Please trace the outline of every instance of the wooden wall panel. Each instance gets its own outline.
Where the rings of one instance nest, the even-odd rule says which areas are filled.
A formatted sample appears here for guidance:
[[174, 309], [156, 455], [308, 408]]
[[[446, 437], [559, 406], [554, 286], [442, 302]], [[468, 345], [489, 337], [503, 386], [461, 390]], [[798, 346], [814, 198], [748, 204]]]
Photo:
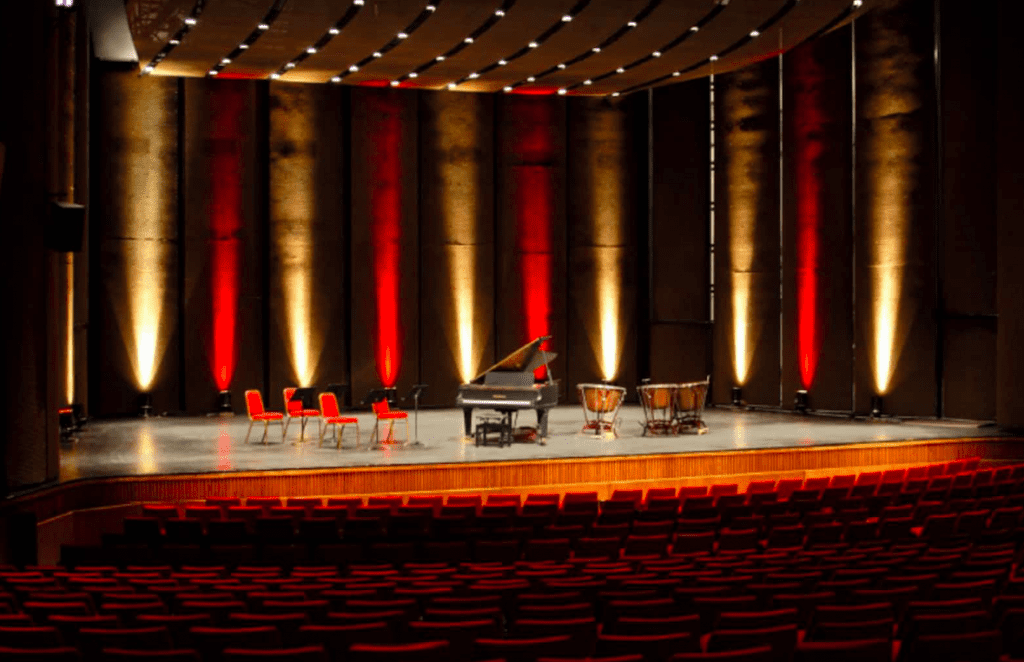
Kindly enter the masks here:
[[779, 329], [779, 136], [778, 59], [772, 59], [716, 78], [715, 112], [716, 124], [715, 341], [713, 382], [714, 402], [729, 401], [729, 388], [738, 384], [743, 388], [743, 400], [752, 404], [778, 405], [780, 382]]
[[568, 372], [566, 376], [570, 401], [578, 401], [575, 385], [608, 380], [631, 389], [637, 382], [636, 359], [636, 325], [630, 322], [636, 318], [636, 183], [632, 168], [635, 158], [635, 143], [630, 131], [633, 124], [629, 103], [600, 99], [569, 100], [568, 109], [567, 219], [568, 223]]
[[[184, 344], [182, 378], [184, 383], [185, 411], [197, 414], [215, 409], [218, 391], [227, 384], [236, 411], [244, 411], [244, 389], [263, 385], [265, 352], [263, 286], [265, 226], [265, 184], [258, 156], [267, 134], [259, 132], [259, 111], [264, 100], [256, 82], [199, 79], [184, 80], [184, 182], [184, 294]], [[280, 397], [264, 399], [268, 406], [281, 407]]]
[[996, 60], [996, 133], [998, 137], [996, 151], [997, 176], [996, 183], [996, 210], [998, 226], [997, 281], [998, 329], [997, 334], [997, 420], [1000, 426], [1024, 430], [1024, 362], [1021, 358], [1021, 349], [1024, 345], [1024, 310], [1020, 297], [1024, 284], [1024, 226], [1021, 222], [1020, 192], [1024, 189], [1024, 164], [1020, 157], [1024, 150], [1024, 129], [1020, 116], [1020, 90], [1024, 88], [1024, 74], [1019, 63], [1024, 61], [1024, 42], [1019, 35], [1019, 26], [1024, 19], [1024, 3], [998, 2], [996, 14], [998, 53]]
[[180, 408], [178, 312], [178, 81], [169, 78], [141, 77], [132, 72], [103, 72], [97, 86], [96, 111], [103, 119], [94, 138], [94, 148], [103, 155], [103, 166], [95, 173], [94, 234], [98, 260], [95, 277], [94, 361], [104, 369], [95, 371], [90, 409], [97, 415], [137, 414], [139, 393], [149, 392], [155, 412], [176, 411]]
[[711, 101], [709, 79], [703, 79], [654, 89], [651, 109], [653, 158], [651, 211], [649, 243], [651, 308], [643, 314], [652, 316], [649, 346], [650, 375], [654, 381], [687, 382], [702, 379], [711, 372], [710, 250], [710, 175]]
[[268, 394], [276, 400], [284, 387], [299, 385], [324, 387], [330, 383], [348, 384], [348, 349], [346, 345], [347, 307], [347, 202], [345, 195], [344, 97], [346, 93], [338, 87], [274, 83], [270, 84], [269, 184], [269, 375]]
[[[372, 389], [381, 387], [389, 369], [401, 396], [419, 379], [419, 295], [420, 289], [418, 255], [418, 161], [417, 156], [418, 94], [388, 89], [355, 88], [351, 90], [351, 242], [350, 246], [352, 295], [351, 322], [351, 380], [354, 400], [359, 401]], [[394, 342], [396, 355], [384, 357], [385, 346]], [[393, 328], [396, 338], [386, 340]], [[386, 296], [378, 296], [378, 290], [386, 291]], [[393, 257], [396, 267], [387, 266]], [[384, 338], [383, 344], [376, 343], [379, 336]], [[383, 321], [383, 336], [378, 319]]]
[[783, 376], [782, 405], [792, 409], [796, 390], [807, 388], [811, 408], [848, 411], [852, 409], [853, 359], [852, 149], [851, 30], [848, 26], [784, 54], [783, 60], [784, 158], [783, 169]]
[[528, 337], [545, 328], [552, 337], [548, 348], [558, 354], [552, 365], [553, 377], [561, 380], [560, 401], [565, 403], [569, 387], [566, 367], [568, 343], [566, 328], [566, 235], [565, 182], [566, 106], [562, 98], [504, 94], [496, 99], [496, 270], [496, 354], [499, 359], [533, 338]]
[[885, 411], [907, 415], [934, 415], [936, 411], [936, 333], [934, 314], [936, 304], [935, 265], [936, 171], [934, 70], [932, 64], [933, 40], [932, 0], [902, 0], [877, 8], [858, 20], [856, 30], [856, 281], [857, 303], [856, 407], [859, 412], [869, 412], [871, 394], [882, 390]]
[[996, 31], [989, 14], [970, 4], [945, 0], [939, 4], [941, 33], [940, 68], [941, 152], [942, 156], [941, 195], [940, 263], [943, 352], [943, 416], [988, 420], [995, 419], [996, 289], [996, 200], [993, 194], [996, 177], [996, 117], [995, 100], [996, 70], [991, 64], [997, 58]]
[[454, 405], [457, 387], [494, 363], [494, 140], [493, 129], [494, 97], [487, 95], [423, 92], [420, 97], [420, 140], [421, 306], [421, 344], [429, 350], [421, 355], [421, 376], [430, 386], [421, 403], [449, 407]]

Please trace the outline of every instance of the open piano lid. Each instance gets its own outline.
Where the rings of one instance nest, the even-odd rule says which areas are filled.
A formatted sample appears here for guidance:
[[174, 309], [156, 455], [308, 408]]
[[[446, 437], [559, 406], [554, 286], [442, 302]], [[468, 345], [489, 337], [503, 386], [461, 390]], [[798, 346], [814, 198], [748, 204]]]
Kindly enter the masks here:
[[507, 372], [531, 373], [537, 368], [556, 357], [555, 353], [548, 351], [541, 350], [540, 345], [552, 336], [544, 336], [537, 338], [514, 351], [486, 370], [475, 377], [471, 382], [476, 382], [492, 371]]

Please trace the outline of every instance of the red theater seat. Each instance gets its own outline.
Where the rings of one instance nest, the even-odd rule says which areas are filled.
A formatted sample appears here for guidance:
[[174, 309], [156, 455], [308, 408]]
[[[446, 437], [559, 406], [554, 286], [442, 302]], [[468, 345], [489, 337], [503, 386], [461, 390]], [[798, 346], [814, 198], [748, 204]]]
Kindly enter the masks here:
[[0, 646], [0, 659], [4, 662], [80, 662], [83, 658], [81, 654], [75, 647], [58, 647], [31, 649], [26, 649]]
[[270, 660], [297, 662], [328, 662], [329, 658], [323, 646], [314, 645], [296, 648], [272, 649], [259, 649], [229, 648], [224, 650], [221, 659], [225, 662], [259, 662]]

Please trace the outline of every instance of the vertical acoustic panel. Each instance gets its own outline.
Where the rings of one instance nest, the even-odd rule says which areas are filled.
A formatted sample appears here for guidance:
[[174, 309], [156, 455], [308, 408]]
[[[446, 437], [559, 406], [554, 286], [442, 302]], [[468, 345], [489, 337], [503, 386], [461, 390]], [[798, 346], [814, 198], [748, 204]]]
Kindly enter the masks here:
[[1024, 345], [1024, 308], [1019, 301], [1024, 285], [1024, 226], [1020, 218], [1020, 191], [1024, 190], [1024, 167], [1020, 155], [1024, 149], [1024, 133], [1020, 119], [1020, 91], [1024, 85], [1024, 73], [1019, 65], [1024, 59], [1024, 40], [1020, 39], [1018, 27], [1024, 19], [1024, 4], [1003, 2], [997, 4], [996, 16], [998, 55], [995, 61], [996, 73], [996, 121], [998, 140], [996, 150], [996, 207], [998, 230], [997, 277], [998, 330], [997, 343], [997, 421], [1003, 427], [1024, 430], [1024, 362], [1021, 349]]
[[432, 349], [421, 356], [421, 378], [429, 384], [423, 403], [452, 407], [458, 385], [467, 382], [492, 364], [494, 353], [494, 175], [493, 97], [489, 95], [424, 92], [420, 98], [420, 203], [422, 284], [420, 296], [421, 345]]
[[743, 388], [743, 400], [755, 404], [778, 405], [780, 382], [779, 329], [779, 204], [779, 131], [778, 60], [772, 59], [716, 78], [715, 112], [716, 124], [716, 234], [716, 287], [714, 400], [727, 401], [729, 388], [735, 385]]
[[783, 406], [792, 407], [795, 390], [807, 389], [811, 408], [848, 411], [852, 409], [853, 362], [852, 283], [853, 264], [852, 241], [852, 165], [851, 30], [847, 26], [786, 53], [783, 57], [784, 126], [783, 215], [784, 276], [783, 305]]
[[651, 307], [650, 376], [655, 382], [686, 382], [702, 379], [711, 372], [710, 260], [710, 160], [711, 103], [709, 79], [704, 79], [658, 88], [653, 91], [652, 124], [652, 210], [650, 242]]
[[418, 380], [418, 336], [419, 302], [418, 228], [417, 93], [386, 89], [354, 88], [351, 92], [351, 186], [352, 194], [351, 217], [352, 348], [351, 360], [353, 397], [360, 400], [370, 389], [393, 386], [403, 393]]
[[991, 64], [997, 57], [996, 30], [991, 13], [965, 3], [946, 0], [940, 3], [941, 49], [941, 147], [942, 153], [941, 276], [945, 319], [943, 325], [943, 416], [993, 421], [996, 413], [996, 238], [997, 234], [995, 189], [997, 144], [995, 96], [996, 70]]
[[332, 383], [347, 384], [346, 310], [345, 275], [349, 262], [347, 253], [344, 197], [345, 163], [343, 91], [337, 87], [271, 83], [269, 101], [269, 353], [269, 393], [275, 399], [285, 386], [322, 387]]
[[130, 72], [102, 72], [97, 85], [96, 113], [104, 120], [98, 123], [93, 145], [100, 166], [94, 170], [94, 204], [91, 214], [97, 229], [93, 232], [99, 255], [93, 290], [96, 314], [92, 335], [97, 366], [104, 366], [93, 383], [91, 406], [95, 415], [137, 413], [139, 394], [150, 394], [155, 412], [179, 410], [178, 261], [178, 84], [175, 79], [139, 76]]
[[636, 294], [635, 261], [635, 185], [632, 166], [635, 161], [630, 104], [602, 99], [571, 99], [568, 105], [568, 149], [567, 180], [569, 241], [568, 272], [568, 400], [574, 401], [576, 384], [597, 382], [603, 380], [631, 387], [636, 383], [635, 336]]
[[[244, 409], [243, 390], [262, 386], [264, 373], [263, 312], [263, 246], [265, 231], [262, 168], [257, 159], [259, 136], [257, 129], [258, 104], [262, 101], [255, 82], [185, 79], [184, 84], [184, 331], [184, 377], [186, 410], [193, 413], [213, 410], [220, 391], [229, 391], [236, 409]], [[279, 399], [266, 398], [267, 405], [280, 406]]]
[[[566, 332], [566, 291], [565, 262], [566, 236], [564, 184], [565, 180], [565, 126], [566, 108], [563, 100], [548, 96], [504, 95], [496, 99], [497, 150], [496, 199], [497, 204], [496, 345], [498, 359], [538, 336], [551, 335], [544, 347], [559, 354], [551, 366], [555, 377], [563, 381], [560, 391], [563, 403], [566, 392], [566, 358], [568, 338]], [[541, 367], [536, 374], [541, 378], [543, 371]]]
[[856, 261], [855, 270], [857, 301], [856, 410], [867, 412], [871, 395], [882, 395], [884, 412], [911, 415], [934, 415], [936, 410], [935, 255], [935, 115], [932, 0], [902, 0], [874, 10], [856, 21]]

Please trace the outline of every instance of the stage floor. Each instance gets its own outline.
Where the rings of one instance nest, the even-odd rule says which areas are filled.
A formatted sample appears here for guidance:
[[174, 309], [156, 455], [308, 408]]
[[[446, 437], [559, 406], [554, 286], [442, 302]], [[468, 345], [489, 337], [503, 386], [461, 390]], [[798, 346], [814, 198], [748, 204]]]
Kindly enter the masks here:
[[[361, 448], [354, 449], [355, 437], [351, 428], [346, 431], [344, 449], [337, 450], [330, 439], [319, 449], [315, 421], [306, 428], [306, 443], [296, 444], [299, 433], [298, 421], [293, 421], [282, 444], [280, 426], [271, 425], [268, 445], [261, 444], [262, 426], [254, 426], [248, 443], [244, 443], [249, 421], [243, 414], [230, 417], [177, 417], [92, 421], [79, 433], [77, 442], [61, 444], [60, 482], [84, 478], [272, 470], [502, 462], [522, 460], [565, 459], [811, 447], [910, 440], [955, 439], [1002, 436], [996, 427], [971, 422], [927, 420], [867, 420], [715, 408], [705, 411], [708, 434], [665, 437], [641, 437], [643, 413], [635, 404], [621, 408], [618, 438], [597, 438], [579, 433], [584, 420], [580, 406], [559, 406], [550, 411], [547, 445], [515, 443], [512, 447], [478, 447], [462, 437], [462, 411], [457, 409], [428, 410], [419, 412], [418, 435], [422, 447], [368, 449], [374, 419], [371, 413], [357, 413], [362, 434]], [[530, 411], [519, 416], [519, 425], [534, 425], [536, 416]], [[413, 416], [410, 412], [410, 429], [415, 437]]]

